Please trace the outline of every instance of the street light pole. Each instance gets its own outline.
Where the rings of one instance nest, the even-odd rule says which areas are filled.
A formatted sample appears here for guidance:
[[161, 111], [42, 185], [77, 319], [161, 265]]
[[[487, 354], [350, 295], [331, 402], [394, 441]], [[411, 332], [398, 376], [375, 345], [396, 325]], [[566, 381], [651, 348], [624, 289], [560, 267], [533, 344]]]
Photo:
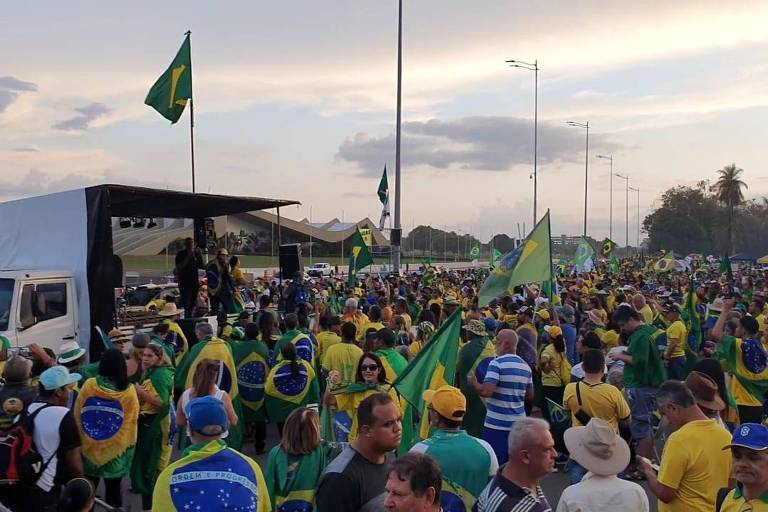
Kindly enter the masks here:
[[612, 200], [613, 192], [612, 180], [613, 176], [613, 154], [607, 156], [605, 155], [597, 155], [596, 157], [601, 159], [605, 159], [609, 160], [610, 164], [610, 174], [609, 185], [610, 189], [609, 198], [609, 240], [612, 240], [612, 238], [613, 204]]
[[584, 198], [584, 211], [583, 232], [583, 236], [586, 237], [587, 231], [588, 198], [588, 171], [589, 139], [589, 122], [583, 123], [569, 121], [565, 124], [571, 126], [585, 129], [586, 136], [585, 139], [585, 175]]
[[533, 63], [513, 60], [505, 61], [513, 67], [534, 71], [535, 80], [534, 97], [534, 167], [533, 176], [534, 186], [533, 209], [533, 226], [535, 226], [537, 221], [537, 164], [537, 136], [538, 114], [538, 73], [539, 71], [537, 58]]
[[392, 261], [393, 271], [397, 276], [400, 270], [401, 219], [401, 129], [402, 91], [402, 0], [398, 1], [398, 36], [397, 59], [397, 92], [396, 125], [395, 186], [395, 199], [394, 228], [390, 235], [392, 243]]
[[626, 181], [625, 215], [625, 246], [629, 248], [628, 239], [629, 222], [628, 219], [628, 210], [629, 202], [628, 204], [629, 190], [629, 177], [616, 173], [616, 177], [623, 179]]
[[636, 188], [630, 187], [630, 190], [637, 192], [637, 249], [639, 254], [640, 242], [640, 221], [641, 223], [640, 214], [640, 189]]

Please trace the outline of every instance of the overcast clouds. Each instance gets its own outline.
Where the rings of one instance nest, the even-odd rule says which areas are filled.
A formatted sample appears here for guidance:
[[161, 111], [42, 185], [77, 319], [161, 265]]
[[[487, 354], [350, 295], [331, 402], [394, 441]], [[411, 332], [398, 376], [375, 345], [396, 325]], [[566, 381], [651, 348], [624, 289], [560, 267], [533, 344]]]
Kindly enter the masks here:
[[[530, 224], [533, 126], [533, 74], [504, 66], [506, 59], [539, 60], [539, 131], [540, 213], [551, 208], [555, 233], [580, 234], [583, 208], [584, 131], [565, 126], [565, 120], [590, 121], [590, 234], [606, 236], [609, 213], [608, 164], [593, 157], [598, 153], [614, 153], [616, 171], [629, 174], [640, 191], [642, 215], [665, 188], [714, 176], [715, 170], [733, 161], [744, 168], [750, 196], [768, 194], [768, 180], [763, 180], [768, 132], [768, 3], [757, 1], [604, 2], [520, 1], [405, 0], [403, 96], [403, 217], [406, 229], [421, 223], [472, 231], [483, 240], [493, 231], [516, 234], [518, 222]], [[7, 199], [111, 180], [189, 189], [188, 117], [173, 127], [142, 102], [148, 89], [174, 56], [187, 29], [192, 29], [198, 181], [199, 190], [296, 199], [303, 205], [285, 213], [294, 218], [308, 217], [311, 205], [314, 219], [378, 217], [375, 191], [383, 164], [394, 170], [396, 1], [372, 0], [298, 0], [288, 3], [232, 1], [215, 7], [203, 2], [146, 3], [120, 7], [75, 0], [14, 5], [0, 21], [0, 197]], [[614, 183], [614, 224], [624, 224], [623, 181]], [[633, 195], [629, 211], [637, 210]]]

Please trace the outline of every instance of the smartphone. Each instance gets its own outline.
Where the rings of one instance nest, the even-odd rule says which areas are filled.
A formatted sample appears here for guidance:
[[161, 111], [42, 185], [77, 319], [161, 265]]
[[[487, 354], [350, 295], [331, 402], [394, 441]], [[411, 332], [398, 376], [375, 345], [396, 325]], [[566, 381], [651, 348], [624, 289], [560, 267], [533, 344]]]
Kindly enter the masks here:
[[638, 458], [649, 464], [651, 468], [655, 470], [658, 474], [660, 467], [658, 464], [652, 463], [648, 458], [640, 456], [638, 456]]

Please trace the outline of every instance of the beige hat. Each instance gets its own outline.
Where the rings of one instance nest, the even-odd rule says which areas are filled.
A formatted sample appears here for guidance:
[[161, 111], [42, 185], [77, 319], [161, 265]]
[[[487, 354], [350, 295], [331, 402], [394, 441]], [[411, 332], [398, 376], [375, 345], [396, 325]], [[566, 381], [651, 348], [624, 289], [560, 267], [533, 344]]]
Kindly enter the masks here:
[[606, 326], [598, 312], [594, 310], [589, 310], [587, 313], [588, 318], [590, 322], [596, 326], [601, 327]]
[[599, 418], [592, 418], [585, 427], [571, 427], [564, 432], [564, 440], [572, 458], [582, 466], [594, 474], [602, 476], [615, 475], [624, 470], [630, 462], [630, 450], [628, 444], [616, 433], [608, 422]]
[[175, 303], [171, 302], [167, 302], [164, 306], [162, 310], [158, 314], [158, 316], [167, 317], [172, 317], [180, 314], [181, 313], [178, 309]]
[[698, 404], [713, 411], [721, 411], [725, 409], [726, 405], [722, 398], [719, 396], [717, 383], [712, 378], [702, 372], [692, 371], [685, 380], [685, 384], [693, 394]]
[[121, 342], [123, 343], [129, 341], [129, 336], [120, 330], [115, 328], [109, 331], [108, 336], [112, 342]]

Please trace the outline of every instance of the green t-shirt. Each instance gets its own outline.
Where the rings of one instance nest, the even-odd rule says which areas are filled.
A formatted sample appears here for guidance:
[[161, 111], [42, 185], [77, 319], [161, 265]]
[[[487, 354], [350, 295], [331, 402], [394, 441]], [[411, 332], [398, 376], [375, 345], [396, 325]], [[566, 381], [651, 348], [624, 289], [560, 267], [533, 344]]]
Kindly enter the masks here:
[[635, 330], [630, 337], [626, 354], [633, 356], [633, 364], [627, 363], [624, 368], [624, 384], [626, 388], [653, 387], [659, 387], [666, 379], [666, 371], [659, 355], [653, 335], [657, 332], [657, 328], [651, 325], [644, 324]]

